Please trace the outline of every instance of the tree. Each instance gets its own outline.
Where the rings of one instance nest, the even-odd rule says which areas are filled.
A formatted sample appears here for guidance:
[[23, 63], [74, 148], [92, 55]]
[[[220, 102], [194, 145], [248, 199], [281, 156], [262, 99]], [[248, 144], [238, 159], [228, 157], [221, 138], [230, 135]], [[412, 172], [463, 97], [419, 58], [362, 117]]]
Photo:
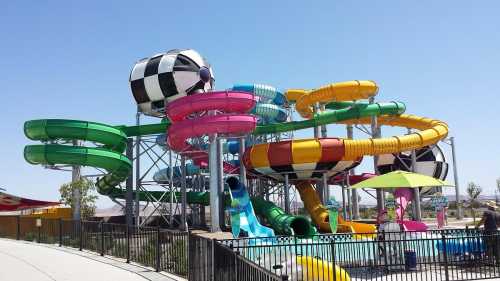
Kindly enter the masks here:
[[73, 195], [73, 191], [77, 188], [80, 192], [81, 196], [80, 204], [81, 208], [81, 218], [86, 219], [94, 216], [96, 207], [95, 202], [98, 197], [94, 192], [95, 190], [95, 186], [94, 182], [85, 178], [81, 178], [80, 180], [74, 182], [68, 183], [61, 185], [59, 190], [61, 197], [60, 202], [67, 205], [74, 209]]
[[478, 185], [473, 182], [469, 182], [466, 190], [469, 197], [469, 206], [474, 223], [476, 222], [475, 211], [475, 206], [476, 208], [479, 202], [477, 200], [482, 191], [482, 188]]
[[496, 198], [496, 202], [498, 205], [498, 193], [500, 193], [500, 178], [497, 178], [496, 181], [496, 186], [497, 188], [495, 193], [497, 194]]
[[500, 178], [497, 178], [496, 182], [497, 186], [497, 191], [500, 192]]

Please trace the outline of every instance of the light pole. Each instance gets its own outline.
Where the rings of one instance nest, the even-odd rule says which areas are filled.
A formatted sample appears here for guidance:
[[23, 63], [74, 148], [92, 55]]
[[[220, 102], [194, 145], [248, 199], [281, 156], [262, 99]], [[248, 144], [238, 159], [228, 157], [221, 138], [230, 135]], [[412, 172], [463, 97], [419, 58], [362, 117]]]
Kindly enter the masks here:
[[456, 159], [455, 146], [454, 137], [450, 137], [447, 139], [442, 141], [445, 143], [451, 146], [452, 157], [453, 163], [453, 171], [454, 175], [455, 193], [457, 210], [456, 218], [459, 220], [463, 218], [461, 202], [460, 201], [460, 193], [458, 176]]

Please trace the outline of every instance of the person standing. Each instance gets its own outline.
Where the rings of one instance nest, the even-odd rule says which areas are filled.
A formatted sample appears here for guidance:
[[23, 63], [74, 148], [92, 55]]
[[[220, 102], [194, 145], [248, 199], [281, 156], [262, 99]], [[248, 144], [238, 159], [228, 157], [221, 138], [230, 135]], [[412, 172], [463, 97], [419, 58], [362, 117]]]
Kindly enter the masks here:
[[488, 201], [484, 204], [487, 206], [487, 210], [484, 211], [481, 219], [477, 225], [476, 224], [476, 229], [479, 229], [480, 225], [484, 225], [484, 231], [483, 229], [484, 237], [485, 242], [486, 240], [486, 245], [487, 255], [490, 257], [495, 257], [497, 264], [500, 262], [500, 255], [499, 250], [500, 250], [498, 241], [500, 237], [498, 237], [498, 231], [497, 218], [499, 215], [497, 212], [498, 208], [495, 202], [491, 201]]

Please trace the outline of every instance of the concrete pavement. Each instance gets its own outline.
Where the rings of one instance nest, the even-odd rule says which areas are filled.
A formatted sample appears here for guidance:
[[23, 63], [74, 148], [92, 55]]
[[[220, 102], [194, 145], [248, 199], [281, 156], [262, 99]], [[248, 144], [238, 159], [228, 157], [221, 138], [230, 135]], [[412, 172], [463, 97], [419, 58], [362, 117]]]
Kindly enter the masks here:
[[93, 253], [82, 252], [72, 249], [7, 239], [0, 239], [0, 280], [11, 281], [15, 280], [32, 281], [86, 281], [90, 280], [97, 281], [137, 281], [152, 280], [156, 281], [165, 280], [184, 280], [173, 276], [167, 276], [144, 267], [125, 263], [105, 257], [101, 257]]

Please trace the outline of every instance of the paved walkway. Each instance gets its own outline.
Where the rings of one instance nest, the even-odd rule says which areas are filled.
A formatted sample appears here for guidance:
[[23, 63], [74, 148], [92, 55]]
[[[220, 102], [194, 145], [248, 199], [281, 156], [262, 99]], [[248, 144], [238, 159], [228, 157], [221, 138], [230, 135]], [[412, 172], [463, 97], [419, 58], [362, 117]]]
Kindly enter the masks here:
[[184, 280], [179, 278], [171, 277], [155, 272], [150, 269], [143, 267], [126, 263], [94, 254], [96, 253], [81, 252], [73, 249], [48, 245], [5, 239], [0, 239], [0, 280], [47, 281], [86, 281], [90, 280], [97, 281], [137, 281], [152, 280], [156, 281], [165, 280]]

